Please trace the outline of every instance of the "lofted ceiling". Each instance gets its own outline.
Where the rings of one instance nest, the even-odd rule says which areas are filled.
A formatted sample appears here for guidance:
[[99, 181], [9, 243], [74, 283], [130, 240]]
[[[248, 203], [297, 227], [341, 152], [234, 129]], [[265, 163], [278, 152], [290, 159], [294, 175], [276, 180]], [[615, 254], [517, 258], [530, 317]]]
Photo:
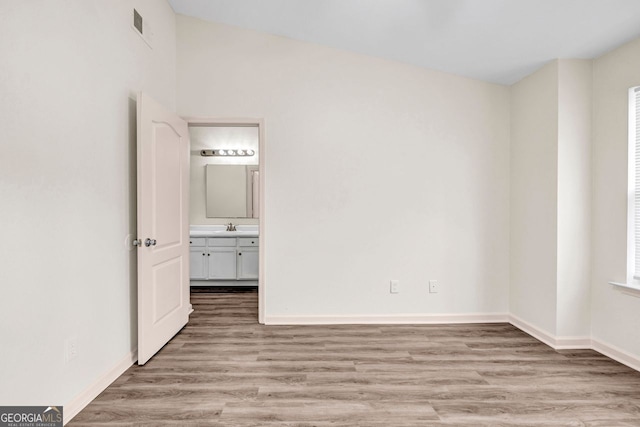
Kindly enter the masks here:
[[640, 35], [640, 0], [169, 0], [175, 12], [209, 21], [227, 24], [355, 52], [384, 58], [496, 83], [512, 84], [554, 58], [594, 58]]

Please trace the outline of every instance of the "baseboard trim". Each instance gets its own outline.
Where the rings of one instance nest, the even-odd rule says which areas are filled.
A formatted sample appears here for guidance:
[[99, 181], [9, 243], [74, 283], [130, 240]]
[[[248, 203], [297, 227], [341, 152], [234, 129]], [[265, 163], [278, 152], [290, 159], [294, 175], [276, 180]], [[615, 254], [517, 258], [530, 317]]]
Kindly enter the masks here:
[[596, 351], [633, 369], [640, 372], [640, 358], [629, 353], [615, 346], [596, 339], [592, 339], [591, 348]]
[[558, 337], [542, 329], [537, 327], [526, 321], [510, 313], [509, 318], [509, 323], [528, 334], [556, 350], [581, 349], [591, 349], [591, 339], [587, 336], [582, 337], [562, 336]]
[[509, 323], [517, 328], [549, 346], [555, 349], [555, 337], [548, 332], [536, 327], [522, 319], [510, 313], [509, 318]]
[[123, 358], [112, 368], [104, 374], [68, 403], [64, 405], [63, 418], [64, 416], [63, 424], [66, 424], [70, 421], [83, 409], [90, 403], [103, 391], [137, 361], [137, 349], [128, 354]]
[[592, 349], [590, 337], [556, 337], [556, 344], [554, 348], [557, 350], [584, 349]]
[[445, 324], [468, 323], [508, 323], [508, 313], [493, 313], [485, 314], [472, 313], [468, 314], [401, 314], [379, 315], [295, 315], [265, 316], [265, 325], [323, 325], [346, 324]]

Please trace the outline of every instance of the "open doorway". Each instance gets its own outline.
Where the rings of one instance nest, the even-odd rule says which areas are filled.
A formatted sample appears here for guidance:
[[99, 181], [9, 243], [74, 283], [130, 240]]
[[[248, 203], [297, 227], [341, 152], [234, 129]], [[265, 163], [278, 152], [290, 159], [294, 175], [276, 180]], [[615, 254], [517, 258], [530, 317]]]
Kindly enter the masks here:
[[264, 305], [265, 301], [264, 272], [264, 127], [261, 119], [187, 119], [190, 138], [190, 278], [191, 289], [196, 291], [200, 289], [258, 290], [258, 321], [264, 324]]

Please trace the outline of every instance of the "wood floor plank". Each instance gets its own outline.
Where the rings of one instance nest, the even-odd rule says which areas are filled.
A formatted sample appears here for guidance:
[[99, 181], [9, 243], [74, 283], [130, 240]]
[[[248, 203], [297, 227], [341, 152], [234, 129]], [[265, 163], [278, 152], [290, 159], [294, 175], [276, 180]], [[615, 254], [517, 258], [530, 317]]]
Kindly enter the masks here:
[[588, 350], [555, 351], [509, 324], [437, 325], [342, 325], [266, 326], [257, 324], [257, 293], [198, 293], [192, 295], [193, 313], [187, 326], [144, 366], [133, 366], [128, 370], [70, 422], [70, 426], [165, 426], [254, 427], [291, 426], [302, 427], [355, 426], [378, 427], [442, 426], [477, 427], [525, 426], [640, 427], [640, 374], [594, 351]]
[[405, 423], [410, 420], [416, 425], [424, 425], [424, 421], [438, 421], [439, 417], [431, 406], [425, 402], [385, 402], [381, 403], [361, 401], [341, 400], [334, 399], [328, 400], [311, 399], [302, 401], [264, 401], [233, 403], [226, 405], [221, 415], [221, 420], [240, 420], [245, 419], [267, 421], [286, 421], [315, 422], [330, 421], [339, 425], [343, 422], [352, 422], [356, 420], [363, 425], [368, 425], [368, 421], [378, 421], [382, 419], [402, 419]]
[[444, 385], [479, 384], [488, 385], [488, 383], [478, 372], [471, 370], [444, 370], [440, 371], [416, 372], [405, 371], [397, 372], [376, 372], [372, 373], [352, 372], [338, 372], [310, 373], [306, 375], [306, 380], [308, 384], [317, 385], [381, 385], [414, 385], [427, 386]]

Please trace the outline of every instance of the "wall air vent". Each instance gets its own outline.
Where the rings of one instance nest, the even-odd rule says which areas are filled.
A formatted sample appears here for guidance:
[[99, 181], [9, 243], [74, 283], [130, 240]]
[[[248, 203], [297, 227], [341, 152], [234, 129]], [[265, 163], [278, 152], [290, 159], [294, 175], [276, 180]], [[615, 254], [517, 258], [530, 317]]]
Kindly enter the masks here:
[[148, 22], [144, 20], [140, 12], [133, 8], [133, 17], [132, 28], [142, 39], [148, 46], [148, 47], [152, 49], [153, 33]]
[[136, 9], [134, 9], [133, 12], [133, 25], [136, 30], [142, 35], [143, 35], [143, 19], [142, 17]]

